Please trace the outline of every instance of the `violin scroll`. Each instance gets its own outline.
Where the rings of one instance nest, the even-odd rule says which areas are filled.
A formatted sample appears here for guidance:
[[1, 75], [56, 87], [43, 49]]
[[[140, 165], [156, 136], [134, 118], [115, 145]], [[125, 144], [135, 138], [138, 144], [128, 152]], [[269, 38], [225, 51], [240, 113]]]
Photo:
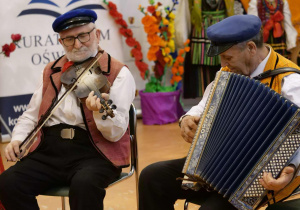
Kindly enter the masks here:
[[99, 111], [100, 113], [104, 113], [102, 112], [106, 111], [106, 114], [102, 116], [102, 119], [105, 120], [107, 119], [107, 116], [109, 116], [113, 118], [115, 116], [113, 112], [113, 110], [117, 108], [117, 106], [113, 104], [112, 104], [113, 102], [110, 98], [109, 100], [104, 102], [105, 103], [101, 103], [101, 99], [100, 98], [101, 107]]

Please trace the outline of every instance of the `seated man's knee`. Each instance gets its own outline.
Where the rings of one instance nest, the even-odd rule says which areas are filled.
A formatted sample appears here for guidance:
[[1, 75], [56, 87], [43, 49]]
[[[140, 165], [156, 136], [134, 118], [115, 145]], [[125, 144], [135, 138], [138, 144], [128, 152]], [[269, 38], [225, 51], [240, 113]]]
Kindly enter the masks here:
[[70, 186], [70, 195], [78, 195], [83, 194], [83, 197], [86, 192], [91, 192], [99, 194], [99, 193], [103, 195], [104, 198], [105, 194], [105, 187], [101, 186], [101, 184], [88, 176], [84, 175], [80, 176], [78, 176], [74, 177]]

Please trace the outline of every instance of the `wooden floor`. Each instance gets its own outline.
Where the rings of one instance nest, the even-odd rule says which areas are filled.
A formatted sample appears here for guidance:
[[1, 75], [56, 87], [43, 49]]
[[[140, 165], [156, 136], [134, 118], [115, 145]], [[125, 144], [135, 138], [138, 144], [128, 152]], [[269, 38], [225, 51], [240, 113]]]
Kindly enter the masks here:
[[[142, 120], [139, 118], [137, 125], [138, 150], [139, 172], [145, 167], [150, 164], [158, 161], [179, 158], [186, 156], [188, 152], [190, 145], [183, 140], [180, 135], [180, 130], [177, 123], [162, 125], [143, 125]], [[107, 194], [104, 203], [104, 210], [137, 210], [136, 199], [136, 189], [135, 176], [133, 176], [128, 179], [121, 182], [107, 189]], [[61, 200], [59, 197], [39, 196], [37, 198], [41, 210], [61, 210]], [[175, 205], [175, 210], [183, 210], [184, 200], [178, 200]], [[3, 157], [4, 167], [7, 168], [14, 163], [7, 162]], [[195, 210], [200, 207], [190, 203], [189, 210]], [[6, 143], [0, 143], [0, 150], [2, 155]]]
[[[188, 152], [190, 145], [183, 140], [180, 135], [180, 130], [177, 123], [162, 125], [143, 125], [142, 120], [138, 118], [137, 128], [139, 172], [145, 167], [150, 164], [158, 161], [179, 158], [186, 156]], [[133, 176], [128, 179], [121, 182], [107, 189], [107, 194], [104, 202], [105, 210], [133, 210], [137, 209], [136, 202], [136, 188], [135, 177]], [[37, 198], [41, 210], [61, 210], [61, 201], [59, 197], [39, 196]], [[184, 201], [178, 201], [175, 205], [175, 210], [183, 210]], [[13, 164], [13, 163], [8, 162], [3, 158], [4, 167], [7, 168]], [[6, 144], [7, 143], [0, 143], [0, 150], [2, 155]], [[190, 205], [190, 210], [198, 209], [197, 206]]]

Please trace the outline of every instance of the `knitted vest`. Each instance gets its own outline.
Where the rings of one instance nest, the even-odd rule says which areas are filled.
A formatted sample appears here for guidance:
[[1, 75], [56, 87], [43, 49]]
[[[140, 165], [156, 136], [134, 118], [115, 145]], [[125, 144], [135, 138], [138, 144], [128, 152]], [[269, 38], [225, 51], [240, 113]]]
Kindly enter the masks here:
[[[118, 142], [111, 142], [105, 139], [101, 133], [97, 128], [94, 120], [92, 111], [88, 110], [85, 104], [82, 102], [81, 107], [83, 113], [83, 117], [90, 139], [92, 143], [100, 154], [101, 154], [110, 161], [116, 166], [127, 166], [129, 163], [130, 146], [129, 133], [129, 128]], [[42, 115], [46, 113], [53, 103], [57, 100], [58, 92], [60, 91], [62, 84], [60, 78], [62, 73], [60, 70], [63, 65], [68, 61], [65, 55], [62, 58], [54, 62], [49, 63], [44, 69], [43, 78], [43, 99], [40, 107], [39, 114], [39, 120]], [[109, 74], [105, 75], [112, 86], [117, 76], [124, 64], [109, 56], [105, 51], [104, 53], [98, 62], [100, 67], [103, 72], [110, 72]], [[40, 132], [37, 140], [30, 149], [30, 152], [34, 151], [40, 143], [42, 138], [41, 137], [42, 133]]]

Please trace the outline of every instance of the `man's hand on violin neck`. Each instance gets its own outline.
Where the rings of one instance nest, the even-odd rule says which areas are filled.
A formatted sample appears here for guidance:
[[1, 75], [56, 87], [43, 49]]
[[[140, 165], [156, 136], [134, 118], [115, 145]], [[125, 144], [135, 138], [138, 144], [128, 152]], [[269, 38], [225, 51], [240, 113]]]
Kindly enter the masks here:
[[5, 156], [8, 161], [13, 161], [15, 162], [23, 156], [24, 152], [22, 153], [20, 153], [19, 145], [20, 145], [22, 141], [13, 141], [11, 142], [6, 146], [5, 151]]
[[[89, 110], [94, 111], [99, 111], [101, 107], [100, 99], [95, 95], [94, 96], [94, 91], [91, 91], [89, 94], [87, 99], [86, 100], [86, 105]], [[103, 99], [107, 101], [109, 98], [109, 94], [103, 93], [101, 95]]]

